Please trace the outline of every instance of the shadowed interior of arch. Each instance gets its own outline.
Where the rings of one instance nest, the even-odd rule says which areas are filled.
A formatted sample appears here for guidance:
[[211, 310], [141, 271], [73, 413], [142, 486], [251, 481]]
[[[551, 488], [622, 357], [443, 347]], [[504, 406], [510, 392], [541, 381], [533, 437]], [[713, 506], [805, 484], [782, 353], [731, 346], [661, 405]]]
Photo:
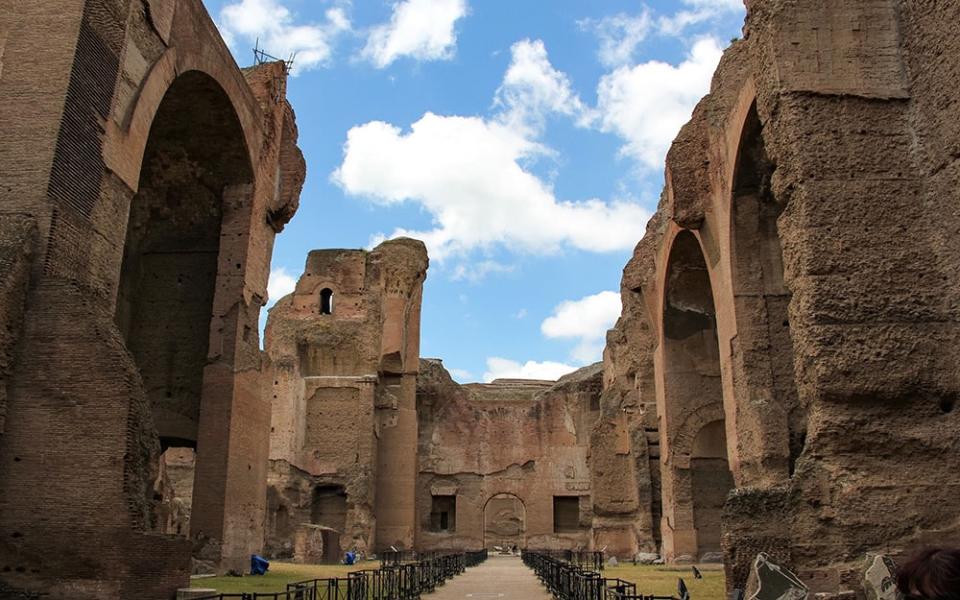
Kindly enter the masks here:
[[722, 383], [714, 301], [709, 272], [699, 241], [690, 231], [683, 231], [676, 237], [671, 252], [666, 282], [664, 316], [664, 397], [666, 405], [668, 437], [673, 442], [668, 449], [670, 470], [664, 495], [666, 515], [674, 536], [674, 551], [676, 556], [688, 554], [695, 558], [720, 550], [720, 518], [724, 502], [733, 482], [728, 463], [726, 437], [724, 431]]
[[215, 294], [222, 275], [235, 273], [242, 265], [243, 238], [229, 233], [223, 226], [224, 219], [240, 209], [253, 176], [241, 127], [228, 97], [211, 77], [195, 71], [180, 76], [170, 87], [156, 113], [145, 149], [138, 189], [131, 202], [116, 310], [116, 322], [137, 364], [163, 447], [196, 447], [204, 372], [207, 363]]
[[755, 404], [760, 397], [770, 414], [763, 417], [763, 438], [770, 439], [758, 460], [741, 457], [742, 474], [747, 481], [753, 480], [763, 472], [774, 472], [781, 478], [793, 473], [795, 463], [803, 448], [806, 428], [804, 411], [800, 408], [794, 376], [793, 344], [788, 310], [792, 295], [785, 282], [783, 258], [777, 223], [784, 208], [774, 195], [773, 182], [775, 167], [767, 153], [763, 137], [763, 128], [754, 102], [747, 114], [742, 131], [732, 185], [731, 226], [732, 270], [737, 331], [736, 345], [744, 353], [750, 348], [761, 348], [763, 352], [753, 352], [741, 357], [744, 373], [735, 379], [737, 398]]

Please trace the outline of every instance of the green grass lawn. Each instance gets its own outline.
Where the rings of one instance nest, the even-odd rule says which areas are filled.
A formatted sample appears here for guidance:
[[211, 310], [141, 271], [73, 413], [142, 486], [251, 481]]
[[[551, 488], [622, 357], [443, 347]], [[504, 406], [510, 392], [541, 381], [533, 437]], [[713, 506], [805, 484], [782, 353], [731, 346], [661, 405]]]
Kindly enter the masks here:
[[[602, 572], [605, 578], [618, 578], [636, 583], [638, 593], [677, 596], [677, 579], [683, 576], [691, 595], [691, 600], [725, 600], [724, 575], [721, 565], [710, 565], [700, 566], [704, 579], [694, 580], [690, 567], [622, 564], [616, 567], [608, 567]], [[272, 592], [283, 591], [288, 583], [305, 580], [344, 577], [351, 571], [379, 567], [379, 561], [372, 561], [353, 566], [335, 565], [310, 565], [276, 562], [271, 562], [269, 572], [265, 576], [217, 577], [193, 579], [191, 583], [192, 587], [211, 588], [223, 593], [248, 592]]]
[[241, 577], [231, 577], [227, 576], [191, 579], [191, 587], [200, 588], [211, 588], [223, 593], [248, 592], [271, 592], [284, 591], [288, 583], [312, 579], [320, 579], [340, 577], [345, 577], [349, 572], [362, 569], [377, 568], [380, 561], [373, 561], [351, 566], [339, 565], [313, 565], [286, 563], [271, 561], [269, 571], [262, 576], [245, 575]]
[[637, 593], [647, 595], [668, 595], [677, 596], [678, 579], [682, 577], [687, 585], [692, 600], [725, 600], [725, 578], [721, 565], [699, 565], [704, 578], [698, 581], [693, 578], [692, 569], [688, 566], [639, 565], [621, 564], [615, 567], [606, 567], [602, 576], [609, 578], [618, 578], [637, 584]]

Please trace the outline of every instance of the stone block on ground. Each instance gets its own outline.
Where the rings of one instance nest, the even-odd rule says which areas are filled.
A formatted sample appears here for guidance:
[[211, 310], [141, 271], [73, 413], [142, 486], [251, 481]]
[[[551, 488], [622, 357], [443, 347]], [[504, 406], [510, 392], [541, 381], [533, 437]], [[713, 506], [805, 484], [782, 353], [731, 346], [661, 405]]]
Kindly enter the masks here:
[[867, 558], [866, 568], [864, 572], [863, 587], [867, 600], [902, 600], [903, 596], [897, 588], [896, 577], [897, 568], [895, 563], [889, 556], [869, 554]]
[[807, 600], [809, 596], [809, 589], [794, 574], [787, 569], [772, 562], [766, 554], [760, 552], [753, 563], [747, 583], [745, 594], [746, 600]]
[[639, 564], [653, 564], [662, 557], [655, 553], [648, 553], [640, 552], [635, 555], [635, 562]]

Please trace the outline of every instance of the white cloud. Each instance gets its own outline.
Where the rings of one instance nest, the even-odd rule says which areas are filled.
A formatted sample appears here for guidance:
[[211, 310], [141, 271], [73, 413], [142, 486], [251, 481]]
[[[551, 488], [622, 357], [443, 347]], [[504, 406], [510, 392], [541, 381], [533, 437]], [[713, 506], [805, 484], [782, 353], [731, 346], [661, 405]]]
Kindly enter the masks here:
[[599, 125], [602, 131], [615, 133], [626, 141], [620, 152], [634, 159], [642, 166], [654, 170], [662, 168], [666, 151], [684, 123], [689, 120], [693, 107], [708, 92], [712, 75], [722, 55], [722, 50], [716, 40], [708, 38], [697, 42], [683, 62], [676, 66], [658, 61], [650, 61], [631, 67], [623, 66], [604, 76], [598, 85]]
[[271, 270], [268, 281], [268, 305], [272, 305], [281, 298], [293, 292], [296, 286], [297, 280], [295, 277], [288, 273], [284, 266]]
[[503, 111], [496, 117], [498, 121], [509, 127], [524, 131], [529, 137], [537, 136], [542, 131], [547, 115], [560, 114], [576, 118], [582, 121], [586, 119], [587, 110], [577, 94], [573, 91], [569, 77], [564, 73], [555, 69], [550, 62], [543, 41], [525, 39], [511, 46], [512, 61], [496, 94], [494, 104]]
[[471, 372], [463, 369], [451, 368], [448, 372], [455, 380], [461, 383], [470, 381], [473, 377]]
[[296, 16], [279, 0], [240, 0], [226, 4], [219, 13], [219, 28], [227, 43], [239, 51], [238, 44], [244, 42], [252, 47], [257, 40], [264, 51], [285, 60], [296, 54], [294, 72], [316, 68], [327, 64], [333, 53], [333, 43], [338, 35], [351, 29], [350, 21], [344, 9], [338, 6], [327, 9], [323, 23], [296, 23]]
[[518, 320], [521, 320], [525, 318], [528, 314], [528, 310], [526, 308], [522, 308], [515, 313], [514, 313], [513, 317]]
[[600, 360], [607, 330], [613, 326], [621, 313], [622, 307], [620, 295], [612, 291], [605, 291], [579, 299], [561, 302], [554, 310], [553, 314], [541, 323], [541, 332], [549, 339], [576, 339], [577, 344], [571, 353], [571, 358], [582, 364], [591, 363]]
[[383, 204], [396, 204], [409, 200], [418, 203], [433, 217], [434, 227], [426, 231], [396, 230], [391, 237], [408, 236], [425, 241], [432, 257], [441, 260], [450, 255], [501, 244], [518, 251], [547, 253], [566, 245], [586, 251], [604, 252], [631, 248], [642, 234], [649, 213], [638, 204], [627, 202], [605, 203], [596, 199], [579, 202], [558, 201], [549, 185], [521, 166], [521, 162], [542, 152], [539, 145], [509, 127], [477, 117], [439, 116], [428, 112], [405, 133], [385, 122], [371, 122], [349, 130], [343, 161], [332, 177], [348, 194], [365, 196]]
[[[512, 60], [494, 100], [496, 112], [490, 119], [477, 116], [441, 116], [428, 112], [407, 131], [378, 120], [354, 127], [348, 132], [343, 161], [331, 177], [346, 193], [387, 205], [408, 202], [416, 203], [432, 218], [432, 227], [422, 230], [396, 229], [388, 237], [407, 236], [424, 240], [432, 258], [442, 261], [447, 257], [500, 246], [519, 252], [548, 253], [568, 247], [596, 253], [630, 249], [641, 235], [650, 213], [636, 201], [620, 199], [606, 202], [598, 199], [573, 201], [557, 198], [550, 183], [530, 171], [529, 164], [554, 152], [538, 141], [548, 114], [563, 114], [585, 125], [594, 113], [574, 92], [568, 76], [552, 67], [542, 41], [523, 40], [511, 46]], [[453, 271], [453, 279], [479, 280], [487, 274], [510, 270], [497, 262], [487, 261], [468, 267], [462, 264]], [[388, 238], [383, 233], [373, 236], [372, 243]], [[616, 115], [601, 126], [612, 129]]]
[[668, 35], [681, 35], [686, 28], [732, 13], [743, 13], [745, 9], [743, 0], [682, 0], [688, 8], [679, 11], [673, 15], [661, 17], [658, 21], [658, 27], [661, 33]]
[[472, 283], [477, 283], [481, 281], [491, 274], [497, 274], [510, 273], [516, 271], [516, 266], [503, 264], [492, 260], [485, 260], [474, 263], [460, 263], [454, 270], [449, 279], [455, 281], [468, 281]]
[[385, 68], [399, 58], [408, 56], [422, 61], [448, 59], [454, 55], [457, 38], [455, 27], [456, 22], [467, 14], [468, 9], [466, 0], [404, 0], [394, 5], [390, 21], [371, 30], [362, 54], [366, 58], [379, 68]]
[[649, 9], [645, 6], [639, 15], [633, 16], [622, 13], [597, 20], [583, 20], [578, 23], [582, 29], [595, 31], [600, 43], [598, 57], [601, 63], [608, 68], [612, 68], [633, 62], [634, 53], [639, 45], [649, 34], [653, 29], [654, 20]]
[[576, 367], [562, 363], [547, 361], [543, 362], [529, 361], [523, 363], [499, 357], [490, 357], [486, 359], [487, 369], [483, 376], [484, 382], [490, 382], [496, 379], [531, 379], [554, 380], [574, 371]]

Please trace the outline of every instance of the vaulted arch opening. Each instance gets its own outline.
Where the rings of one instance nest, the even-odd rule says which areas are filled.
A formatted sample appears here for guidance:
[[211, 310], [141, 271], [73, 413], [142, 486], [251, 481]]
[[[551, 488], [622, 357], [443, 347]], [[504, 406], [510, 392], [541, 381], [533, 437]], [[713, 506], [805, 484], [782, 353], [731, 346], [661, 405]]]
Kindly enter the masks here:
[[137, 365], [162, 448], [197, 447], [201, 402], [205, 392], [204, 370], [209, 360], [211, 329], [218, 283], [240, 270], [239, 250], [231, 247], [231, 234], [224, 225], [248, 197], [253, 177], [243, 132], [230, 100], [214, 79], [194, 70], [181, 75], [168, 89], [155, 115], [144, 152], [138, 189], [130, 204], [115, 317], [126, 344]]
[[333, 313], [333, 303], [334, 293], [332, 289], [328, 288], [323, 288], [320, 293], [320, 314], [329, 315]]
[[697, 556], [702, 557], [707, 553], [721, 553], [721, 522], [724, 505], [728, 494], [734, 486], [733, 477], [728, 463], [725, 424], [723, 420], [715, 420], [702, 427], [694, 439], [690, 459], [691, 482], [694, 524], [697, 535]]
[[484, 541], [484, 547], [491, 550], [494, 546], [523, 548], [525, 544], [526, 523], [525, 504], [518, 496], [507, 493], [501, 493], [493, 496], [485, 503], [483, 511]]
[[796, 460], [803, 448], [805, 433], [805, 417], [799, 406], [794, 375], [793, 347], [789, 314], [791, 292], [785, 283], [783, 257], [777, 222], [784, 208], [774, 195], [772, 182], [775, 168], [766, 151], [762, 125], [754, 102], [747, 115], [741, 136], [732, 185], [731, 225], [732, 229], [732, 268], [737, 331], [733, 351], [735, 397], [742, 416], [737, 428], [751, 432], [751, 443], [740, 449], [740, 475], [744, 484], [753, 485], [776, 482], [792, 474]]
[[719, 551], [721, 512], [727, 493], [732, 486], [732, 476], [728, 466], [720, 359], [714, 298], [708, 267], [698, 238], [690, 231], [681, 231], [674, 240], [667, 267], [664, 292], [661, 364], [663, 387], [662, 454], [663, 458], [663, 510], [662, 531], [664, 550], [669, 560], [684, 557], [695, 560], [707, 553]]

